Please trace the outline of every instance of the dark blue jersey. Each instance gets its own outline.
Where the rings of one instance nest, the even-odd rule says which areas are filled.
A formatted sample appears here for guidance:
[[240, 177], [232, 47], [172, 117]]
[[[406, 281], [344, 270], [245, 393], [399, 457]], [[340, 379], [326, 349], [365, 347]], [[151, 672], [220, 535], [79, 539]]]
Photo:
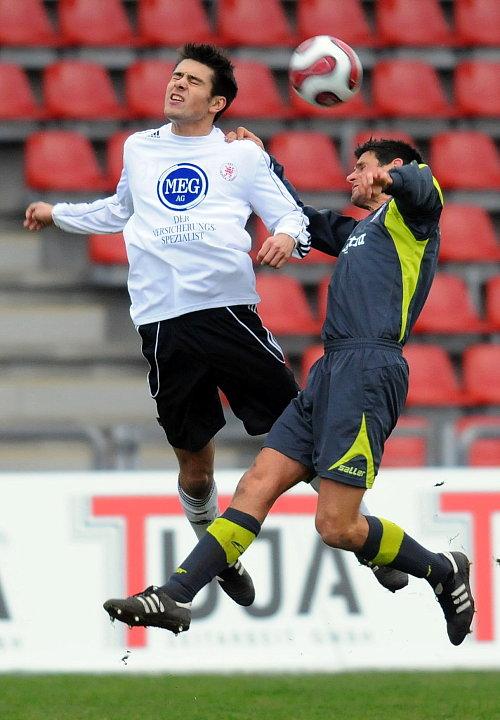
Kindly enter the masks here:
[[[392, 198], [362, 221], [358, 221], [329, 210], [318, 211], [308, 206], [303, 207], [310, 221], [311, 245], [321, 251], [338, 257], [329, 286], [326, 318], [321, 335], [325, 343], [332, 339], [347, 338], [385, 339], [405, 343], [427, 297], [437, 267], [439, 242], [439, 220], [443, 204], [442, 193], [428, 166], [413, 162], [390, 171], [393, 182], [387, 192]], [[276, 162], [275, 171], [279, 174], [282, 169]]]

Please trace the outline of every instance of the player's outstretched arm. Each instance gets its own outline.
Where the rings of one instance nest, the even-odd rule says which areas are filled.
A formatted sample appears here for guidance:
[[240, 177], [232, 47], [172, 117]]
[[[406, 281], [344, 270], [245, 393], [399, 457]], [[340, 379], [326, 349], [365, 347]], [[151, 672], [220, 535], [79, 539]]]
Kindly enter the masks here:
[[31, 203], [26, 210], [23, 225], [28, 231], [38, 231], [46, 227], [54, 224], [52, 215], [53, 205], [38, 200], [37, 202]]

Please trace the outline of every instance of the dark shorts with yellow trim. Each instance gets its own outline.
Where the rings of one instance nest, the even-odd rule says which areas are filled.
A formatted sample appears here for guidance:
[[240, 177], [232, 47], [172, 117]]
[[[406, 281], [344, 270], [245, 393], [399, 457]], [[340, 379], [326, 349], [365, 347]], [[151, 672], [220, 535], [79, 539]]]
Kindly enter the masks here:
[[306, 388], [293, 400], [273, 426], [264, 445], [308, 466], [315, 475], [359, 487], [371, 487], [378, 471], [385, 443], [396, 423], [405, 403], [408, 385], [408, 368], [399, 344], [388, 340], [337, 340], [329, 342], [324, 356], [315, 363], [310, 372]]

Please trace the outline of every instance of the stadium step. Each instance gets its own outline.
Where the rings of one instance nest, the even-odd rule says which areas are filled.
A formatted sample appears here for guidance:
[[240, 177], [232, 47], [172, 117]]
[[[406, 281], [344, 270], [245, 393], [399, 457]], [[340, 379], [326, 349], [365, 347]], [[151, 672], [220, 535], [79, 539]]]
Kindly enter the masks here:
[[6, 233], [4, 232], [0, 234], [0, 253], [2, 258], [2, 262], [0, 268], [0, 281], [19, 279], [30, 273], [36, 272], [40, 264], [41, 250], [41, 246], [38, 238], [24, 233]]
[[0, 292], [0, 335], [7, 340], [10, 347], [16, 347], [21, 350], [51, 348], [59, 346], [78, 345], [84, 347], [89, 344], [95, 345], [104, 340], [105, 333], [106, 311], [102, 305], [94, 304], [65, 305], [60, 302], [50, 302], [44, 301], [34, 304], [31, 298], [26, 302], [17, 302]]
[[147, 422], [154, 418], [155, 408], [148, 391], [145, 372], [125, 370], [103, 366], [88, 371], [59, 368], [47, 368], [36, 371], [32, 368], [9, 370], [5, 368], [0, 377], [0, 406], [2, 410], [0, 425], [9, 426], [26, 422], [54, 422], [87, 423], [103, 427], [107, 427], [121, 423]]

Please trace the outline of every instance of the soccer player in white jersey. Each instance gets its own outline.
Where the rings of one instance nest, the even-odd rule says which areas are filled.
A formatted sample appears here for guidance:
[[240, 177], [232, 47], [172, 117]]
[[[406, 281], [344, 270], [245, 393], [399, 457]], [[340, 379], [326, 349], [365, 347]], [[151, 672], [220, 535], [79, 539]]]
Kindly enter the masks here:
[[[157, 129], [134, 133], [125, 143], [123, 171], [114, 195], [91, 203], [32, 203], [26, 210], [25, 228], [36, 231], [53, 224], [66, 231], [80, 233], [111, 233], [123, 230], [129, 262], [128, 288], [131, 300], [131, 317], [142, 339], [142, 350], [150, 366], [148, 378], [151, 394], [156, 401], [158, 418], [179, 461], [178, 492], [183, 509], [199, 538], [217, 515], [217, 492], [214, 480], [214, 437], [225, 423], [218, 390], [222, 390], [250, 435], [265, 434], [298, 390], [278, 343], [262, 324], [255, 308], [260, 299], [255, 290], [255, 277], [249, 252], [252, 240], [244, 227], [252, 210], [258, 214], [272, 233], [259, 250], [258, 263], [279, 269], [292, 254], [301, 257], [309, 251], [308, 220], [274, 172], [267, 154], [251, 142], [227, 144], [223, 132], [213, 125], [238, 93], [231, 62], [218, 48], [203, 44], [184, 45], [166, 89], [164, 112], [169, 122]], [[254, 601], [254, 587], [250, 577], [238, 562], [218, 579], [222, 587], [238, 604], [249, 605]]]
[[[269, 156], [253, 142], [226, 143], [223, 133], [213, 125], [238, 93], [230, 60], [216, 47], [203, 44], [184, 45], [166, 89], [164, 111], [169, 123], [157, 129], [134, 133], [125, 143], [123, 171], [114, 195], [88, 204], [33, 202], [26, 210], [25, 228], [36, 231], [53, 224], [66, 231], [86, 234], [123, 231], [129, 260], [128, 288], [131, 300], [131, 317], [141, 337], [143, 353], [150, 365], [148, 380], [152, 397], [156, 402], [159, 421], [179, 461], [178, 492], [184, 511], [199, 538], [218, 514], [217, 492], [214, 480], [214, 437], [225, 423], [218, 390], [223, 390], [234, 412], [251, 436], [266, 433], [298, 390], [279, 345], [260, 320], [254, 306], [259, 302], [249, 250], [252, 242], [244, 227], [253, 209], [273, 233], [260, 247], [257, 262], [280, 269], [292, 254], [302, 258], [309, 250], [308, 220], [273, 169]], [[218, 578], [222, 588], [240, 605], [250, 605], [254, 599], [253, 581], [238, 561]]]

